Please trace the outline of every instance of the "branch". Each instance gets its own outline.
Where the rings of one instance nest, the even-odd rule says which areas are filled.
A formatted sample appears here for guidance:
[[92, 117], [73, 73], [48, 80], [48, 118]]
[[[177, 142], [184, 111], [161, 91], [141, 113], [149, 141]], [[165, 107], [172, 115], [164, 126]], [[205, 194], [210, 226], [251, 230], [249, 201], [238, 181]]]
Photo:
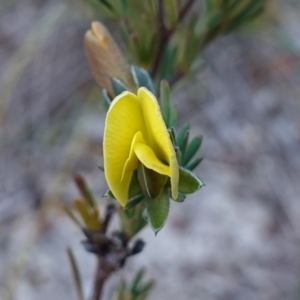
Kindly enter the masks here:
[[150, 72], [150, 73], [153, 79], [154, 78], [157, 72], [161, 58], [170, 36], [170, 34], [164, 23], [163, 16], [164, 18], [164, 13], [163, 0], [159, 0], [158, 5], [158, 21], [157, 19], [158, 25], [158, 31], [160, 34], [159, 39], [157, 52], [153, 63], [153, 66]]
[[[106, 281], [113, 271], [115, 271], [115, 268], [107, 263], [106, 263], [105, 259], [102, 258], [98, 256], [98, 260], [93, 286], [93, 291], [92, 295], [91, 300], [99, 300], [104, 286], [105, 281]], [[111, 203], [107, 205], [106, 210], [104, 221], [101, 227], [101, 232], [106, 235], [107, 230], [113, 214], [115, 211], [115, 205]]]
[[174, 26], [169, 29], [165, 27], [164, 20], [164, 11], [163, 0], [159, 0], [158, 5], [158, 31], [160, 35], [159, 38], [158, 47], [155, 58], [154, 59], [153, 66], [150, 72], [152, 79], [156, 76], [157, 71], [165, 49], [168, 43], [171, 36], [174, 32], [177, 26], [184, 18], [190, 9], [193, 4], [195, 0], [187, 0], [183, 6], [181, 8], [179, 12], [177, 21], [175, 22]]
[[179, 13], [178, 20], [178, 22], [180, 22], [184, 19], [185, 15], [186, 15], [193, 4], [194, 2], [194, 0], [187, 0], [183, 6], [182, 7]]
[[99, 300], [104, 286], [105, 281], [107, 280], [110, 275], [114, 270], [111, 266], [108, 266], [102, 258], [98, 257], [98, 262], [94, 280], [93, 294], [92, 295], [91, 300]]

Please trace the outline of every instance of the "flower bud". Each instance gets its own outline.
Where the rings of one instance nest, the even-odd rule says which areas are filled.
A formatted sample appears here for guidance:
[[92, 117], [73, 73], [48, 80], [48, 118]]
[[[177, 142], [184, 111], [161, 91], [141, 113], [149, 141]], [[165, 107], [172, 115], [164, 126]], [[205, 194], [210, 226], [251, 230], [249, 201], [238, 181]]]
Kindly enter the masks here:
[[136, 91], [136, 87], [133, 80], [130, 70], [130, 68], [117, 44], [105, 26], [99, 22], [95, 21], [91, 25], [91, 29], [86, 32], [84, 40], [85, 46], [85, 50], [89, 65], [96, 81], [101, 88], [106, 89], [111, 96], [114, 96], [111, 83], [111, 78], [115, 77], [125, 84], [131, 91]]

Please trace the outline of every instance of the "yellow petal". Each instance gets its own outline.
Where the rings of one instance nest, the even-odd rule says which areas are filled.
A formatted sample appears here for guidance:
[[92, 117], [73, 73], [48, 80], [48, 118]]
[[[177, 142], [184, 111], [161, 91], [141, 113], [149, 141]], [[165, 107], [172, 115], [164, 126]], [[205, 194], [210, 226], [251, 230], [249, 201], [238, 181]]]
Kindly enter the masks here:
[[126, 162], [124, 166], [121, 181], [122, 181], [124, 177], [128, 176], [128, 174], [132, 174], [132, 173], [137, 167], [138, 163], [138, 159], [134, 151], [135, 145], [138, 143], [145, 143], [143, 136], [141, 131], [138, 131], [133, 138], [131, 145], [130, 152]]
[[153, 150], [157, 157], [161, 162], [164, 162], [170, 166], [170, 171], [169, 175], [167, 175], [171, 177], [171, 183], [172, 197], [176, 200], [178, 193], [178, 184], [179, 176], [178, 163], [176, 158], [176, 154], [174, 149], [168, 132], [161, 113], [159, 105], [154, 95], [149, 91], [145, 88], [140, 88], [138, 91], [138, 98], [140, 102], [142, 112], [145, 125], [146, 135], [145, 137], [147, 144]]
[[123, 170], [127, 160], [130, 155], [130, 152], [132, 141], [136, 133], [140, 131], [144, 132], [145, 130], [139, 103], [137, 96], [128, 92], [124, 92], [113, 100], [106, 117], [103, 142], [105, 175], [109, 187], [112, 192], [121, 205], [125, 205], [127, 201], [129, 187], [132, 175], [130, 172], [122, 179]]
[[136, 143], [134, 147], [134, 151], [139, 160], [144, 165], [149, 169], [151, 169], [160, 174], [165, 175], [170, 177], [171, 175], [169, 166], [162, 163], [157, 157], [151, 148], [145, 144], [141, 143]]

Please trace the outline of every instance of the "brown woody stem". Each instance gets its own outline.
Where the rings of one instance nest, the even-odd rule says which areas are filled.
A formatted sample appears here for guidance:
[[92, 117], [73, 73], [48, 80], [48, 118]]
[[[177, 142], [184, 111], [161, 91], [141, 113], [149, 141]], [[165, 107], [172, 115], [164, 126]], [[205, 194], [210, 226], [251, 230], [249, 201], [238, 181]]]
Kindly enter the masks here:
[[98, 257], [97, 269], [96, 270], [93, 287], [93, 293], [91, 299], [92, 300], [99, 300], [102, 294], [103, 289], [104, 285], [105, 282], [114, 270], [112, 267], [108, 266], [102, 258]]
[[169, 29], [165, 27], [164, 20], [164, 9], [163, 0], [158, 0], [158, 21], [159, 39], [157, 51], [154, 60], [152, 68], [150, 72], [150, 73], [153, 79], [156, 76], [164, 51], [168, 43], [171, 36], [175, 30], [177, 25], [184, 19], [185, 15], [186, 15], [193, 4], [195, 0], [187, 0], [180, 10], [179, 13], [177, 21], [174, 26]]

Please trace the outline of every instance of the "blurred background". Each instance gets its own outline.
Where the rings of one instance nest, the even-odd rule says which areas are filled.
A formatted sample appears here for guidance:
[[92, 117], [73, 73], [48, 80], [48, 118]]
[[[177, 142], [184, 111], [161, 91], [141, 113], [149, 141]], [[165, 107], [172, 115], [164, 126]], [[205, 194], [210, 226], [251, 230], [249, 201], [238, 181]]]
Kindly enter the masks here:
[[[173, 91], [173, 99], [179, 111], [179, 124], [190, 122], [192, 135], [203, 134], [204, 142], [200, 153], [205, 159], [196, 172], [207, 186], [186, 200], [184, 204], [172, 203], [170, 216], [164, 229], [156, 238], [149, 228], [139, 234], [148, 244], [143, 252], [128, 262], [127, 266], [107, 283], [107, 296], [119, 278], [129, 276], [142, 265], [148, 269], [147, 276], [156, 279], [156, 286], [148, 299], [247, 300], [261, 300], [300, 299], [300, 53], [300, 3], [296, 0], [269, 0], [265, 14], [250, 25], [237, 32], [218, 39], [209, 45], [202, 54], [203, 68], [196, 76], [178, 85]], [[83, 49], [83, 36], [93, 20], [99, 18], [89, 6], [78, 0], [0, 0], [0, 251], [0, 300], [77, 299], [65, 250], [68, 245], [73, 249], [84, 277], [84, 292], [89, 293], [95, 265], [94, 257], [84, 251], [80, 243], [83, 238], [82, 234], [60, 210], [59, 203], [69, 203], [78, 193], [72, 180], [72, 173], [78, 172], [84, 175], [99, 200], [100, 207], [107, 202], [101, 196], [106, 190], [102, 173], [97, 166], [102, 160], [102, 133], [105, 113], [100, 100], [100, 92], [89, 71]], [[109, 29], [116, 33], [115, 25], [108, 22]]]

